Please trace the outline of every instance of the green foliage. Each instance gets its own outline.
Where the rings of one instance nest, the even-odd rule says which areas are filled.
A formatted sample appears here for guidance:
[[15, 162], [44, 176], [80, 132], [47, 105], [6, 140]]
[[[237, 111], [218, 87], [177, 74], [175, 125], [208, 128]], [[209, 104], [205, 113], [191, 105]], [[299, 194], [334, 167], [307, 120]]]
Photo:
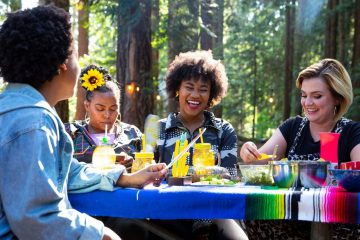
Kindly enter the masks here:
[[[272, 2], [236, 1], [229, 1], [226, 6], [225, 19], [226, 26], [224, 35], [227, 36], [224, 48], [225, 50], [225, 63], [229, 79], [229, 90], [228, 97], [223, 100], [224, 112], [224, 117], [230, 121], [237, 130], [238, 134], [251, 137], [253, 128], [253, 118], [255, 117], [255, 137], [258, 138], [268, 137], [268, 129], [276, 128], [280, 121], [281, 117], [281, 111], [272, 112], [269, 115], [269, 109], [274, 110], [275, 105], [279, 110], [283, 100], [277, 96], [282, 96], [283, 68], [283, 39], [284, 17], [281, 10], [282, 6]], [[274, 97], [275, 101], [272, 103], [268, 102], [270, 97]]]
[[104, 1], [90, 1], [89, 34], [89, 52], [88, 56], [84, 56], [81, 60], [82, 65], [90, 64], [91, 63], [95, 63], [104, 67], [114, 76], [116, 71], [117, 26], [117, 15], [116, 11], [118, 6], [118, 1], [112, 0], [108, 0]]
[[[224, 118], [231, 122], [238, 134], [246, 138], [268, 138], [282, 121], [285, 47], [285, 12], [287, 1], [279, 0], [270, 1], [252, 0], [226, 0], [224, 6], [224, 62], [229, 80], [228, 96], [221, 102]], [[168, 64], [180, 52], [199, 49], [199, 35], [201, 28], [207, 30], [211, 29], [203, 25], [199, 14], [201, 7], [207, 1], [195, 0], [159, 0], [160, 15], [158, 21], [158, 25], [152, 29], [152, 47], [159, 52], [158, 77], [152, 80], [162, 100], [156, 103], [157, 113], [163, 117], [167, 115], [165, 107], [162, 103], [166, 98], [164, 78]], [[345, 54], [342, 61], [350, 71], [353, 45], [352, 38], [354, 34], [353, 20], [349, 20], [354, 8], [355, 0], [342, 0], [334, 10], [328, 11], [326, 0], [312, 1], [298, 1], [294, 3], [296, 11], [294, 68], [292, 72], [291, 115], [296, 115], [300, 109], [300, 101], [299, 90], [295, 88], [295, 81], [299, 72], [306, 67], [324, 57], [324, 51], [326, 22], [329, 14], [338, 13], [348, 17], [346, 24], [347, 34], [344, 43]], [[122, 29], [117, 29], [119, 9], [129, 10], [136, 1], [98, 0], [89, 0], [90, 9], [89, 35], [90, 39], [89, 54], [81, 58], [81, 66], [94, 63], [104, 66], [114, 77], [116, 72], [116, 60], [117, 38], [121, 35]], [[346, 116], [360, 120], [360, 89], [354, 89], [354, 102]], [[9, 0], [0, 0], [0, 24], [5, 18], [5, 13], [10, 11]], [[360, 80], [359, 68], [355, 67], [350, 73], [354, 83]], [[70, 109], [75, 109], [75, 101], [70, 99]], [[214, 0], [210, 9], [217, 8]], [[138, 18], [129, 19], [135, 24]], [[119, 8], [120, 3], [128, 8]]]

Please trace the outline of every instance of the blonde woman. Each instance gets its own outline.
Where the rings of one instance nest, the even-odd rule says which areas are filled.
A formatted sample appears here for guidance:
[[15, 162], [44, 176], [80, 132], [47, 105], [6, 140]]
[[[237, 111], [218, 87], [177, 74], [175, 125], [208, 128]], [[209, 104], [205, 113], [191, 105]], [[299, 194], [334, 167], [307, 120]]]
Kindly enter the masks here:
[[[290, 160], [305, 160], [314, 161], [320, 159], [320, 132], [333, 132], [340, 133], [338, 152], [338, 163], [360, 160], [360, 123], [342, 117], [347, 111], [352, 102], [353, 98], [352, 86], [350, 77], [343, 65], [339, 61], [332, 59], [323, 59], [301, 71], [296, 81], [296, 85], [301, 91], [301, 103], [305, 117], [298, 116], [291, 118], [282, 123], [273, 135], [259, 150], [253, 142], [246, 142], [242, 147], [239, 154], [245, 163], [251, 163], [259, 158], [261, 153], [271, 154], [275, 145], [279, 146], [277, 155], [277, 159], [286, 158]], [[259, 239], [263, 236], [270, 237], [276, 239], [310, 239], [310, 233], [311, 223], [303, 221], [246, 221], [246, 228], [249, 235], [255, 239]], [[357, 226], [347, 225], [334, 225], [334, 233], [347, 239], [357, 233]]]

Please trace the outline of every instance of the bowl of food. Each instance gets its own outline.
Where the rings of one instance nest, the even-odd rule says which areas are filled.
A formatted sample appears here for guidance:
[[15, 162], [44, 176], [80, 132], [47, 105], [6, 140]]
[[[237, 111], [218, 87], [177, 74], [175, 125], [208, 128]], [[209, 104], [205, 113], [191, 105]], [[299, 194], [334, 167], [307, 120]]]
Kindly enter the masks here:
[[198, 166], [196, 167], [194, 166], [190, 168], [188, 174], [192, 176], [192, 182], [199, 182], [201, 177], [216, 176], [219, 178], [224, 179], [231, 179], [232, 177], [227, 169], [223, 167], [217, 166]]
[[299, 169], [298, 171], [298, 162], [296, 161], [286, 161], [282, 160], [280, 161], [271, 161], [270, 164], [272, 172], [272, 175], [275, 185], [281, 188], [287, 188], [295, 186], [297, 181]]
[[327, 176], [329, 162], [320, 160], [319, 161], [301, 160], [302, 161], [298, 161], [299, 175], [300, 184], [302, 187], [311, 188], [319, 188], [325, 185], [326, 180]]
[[345, 189], [345, 190], [353, 192], [360, 192], [360, 170], [353, 170], [335, 169], [329, 169], [329, 175], [335, 177], [333, 178], [337, 181], [338, 185]]
[[271, 166], [267, 164], [268, 165], [239, 165], [239, 167], [242, 177], [241, 181], [245, 182], [248, 185], [264, 185], [266, 186], [273, 185], [273, 179], [271, 171]]

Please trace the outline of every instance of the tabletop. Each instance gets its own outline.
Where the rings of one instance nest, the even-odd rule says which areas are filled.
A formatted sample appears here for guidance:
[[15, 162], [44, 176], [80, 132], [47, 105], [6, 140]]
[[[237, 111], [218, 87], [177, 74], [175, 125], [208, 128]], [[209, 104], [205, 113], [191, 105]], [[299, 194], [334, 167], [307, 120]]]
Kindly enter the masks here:
[[69, 194], [69, 198], [73, 208], [93, 216], [106, 216], [143, 219], [145, 218], [158, 219], [243, 219], [249, 220], [262, 219], [282, 219], [303, 220], [317, 222], [327, 222], [360, 223], [360, 208], [359, 193], [347, 192], [341, 188], [333, 187], [328, 187], [312, 189], [284, 189], [237, 185], [232, 187], [222, 186], [170, 186], [163, 184], [159, 187], [148, 186], [143, 189], [121, 188], [111, 192], [105, 191], [97, 191], [79, 194]]

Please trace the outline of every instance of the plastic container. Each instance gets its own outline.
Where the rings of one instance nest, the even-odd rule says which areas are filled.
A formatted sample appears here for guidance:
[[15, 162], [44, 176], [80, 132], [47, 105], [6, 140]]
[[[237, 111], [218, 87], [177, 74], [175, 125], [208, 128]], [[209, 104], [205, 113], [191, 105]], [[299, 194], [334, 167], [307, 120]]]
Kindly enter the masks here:
[[273, 185], [274, 181], [273, 182], [272, 171], [271, 167], [268, 163], [267, 165], [239, 165], [242, 177], [242, 181], [246, 183], [248, 185], [258, 185], [269, 186]]
[[132, 164], [131, 172], [135, 172], [142, 169], [151, 164], [155, 163], [153, 159], [154, 157], [154, 153], [152, 152], [137, 152], [139, 153], [135, 153], [135, 159]]
[[102, 169], [106, 169], [111, 168], [115, 165], [116, 159], [116, 154], [113, 148], [113, 147], [108, 144], [108, 138], [104, 137], [103, 137], [99, 146], [96, 147], [93, 153], [92, 158], [92, 162], [93, 166]]
[[194, 150], [193, 154], [192, 163], [194, 167], [205, 167], [214, 166], [215, 164], [214, 152], [211, 149], [211, 144], [209, 143], [198, 143], [194, 145]]

